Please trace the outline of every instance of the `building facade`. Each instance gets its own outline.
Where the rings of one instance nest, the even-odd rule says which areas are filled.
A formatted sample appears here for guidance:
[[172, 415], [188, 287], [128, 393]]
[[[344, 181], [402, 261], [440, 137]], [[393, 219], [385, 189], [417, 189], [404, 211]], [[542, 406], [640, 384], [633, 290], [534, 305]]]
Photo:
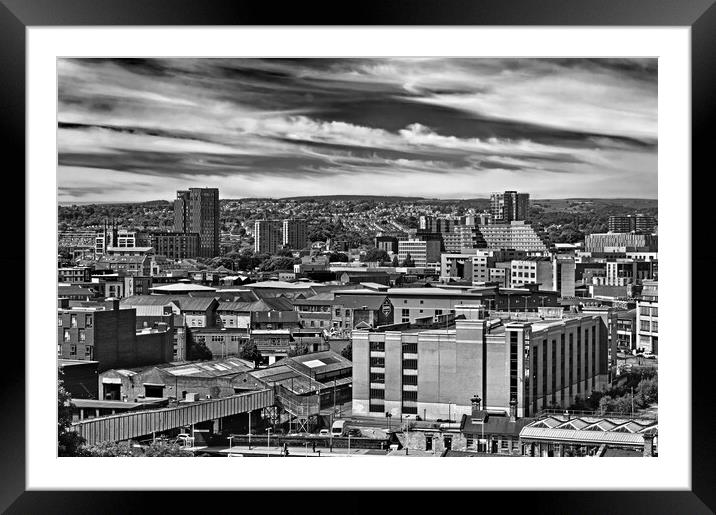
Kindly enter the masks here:
[[491, 212], [493, 223], [508, 223], [514, 221], [525, 220], [529, 220], [529, 214], [530, 198], [529, 194], [512, 191], [506, 191], [501, 193], [493, 193], [491, 196]]
[[645, 350], [658, 355], [658, 281], [644, 281], [644, 285], [641, 296], [637, 302], [637, 325], [638, 337], [637, 348]]
[[196, 233], [166, 232], [168, 233], [152, 233], [150, 236], [151, 245], [154, 249], [156, 254], [165, 256], [170, 259], [178, 259], [195, 258], [200, 256], [200, 235]]
[[308, 236], [308, 229], [306, 220], [292, 219], [283, 220], [282, 239], [282, 245], [287, 248], [294, 250], [301, 250], [305, 248], [309, 245]]
[[199, 257], [214, 257], [220, 255], [219, 241], [220, 223], [220, 215], [219, 192], [218, 188], [191, 188], [187, 190], [177, 191], [177, 198], [174, 203], [174, 231], [180, 233], [199, 233]]
[[254, 226], [254, 250], [256, 254], [267, 254], [271, 255], [276, 254], [278, 250], [283, 244], [283, 226], [282, 222], [273, 220], [256, 220]]
[[474, 318], [456, 320], [455, 330], [401, 331], [372, 332], [356, 331], [353, 336], [353, 413], [357, 415], [383, 417], [389, 412], [395, 416], [416, 414], [427, 420], [450, 419], [471, 413], [473, 396], [478, 395], [488, 410], [513, 411], [517, 417], [524, 417], [550, 406], [570, 406], [578, 397], [584, 397], [606, 386], [608, 379], [606, 329], [600, 317], [582, 316], [572, 318], [531, 322], [509, 322], [504, 325], [484, 319]]

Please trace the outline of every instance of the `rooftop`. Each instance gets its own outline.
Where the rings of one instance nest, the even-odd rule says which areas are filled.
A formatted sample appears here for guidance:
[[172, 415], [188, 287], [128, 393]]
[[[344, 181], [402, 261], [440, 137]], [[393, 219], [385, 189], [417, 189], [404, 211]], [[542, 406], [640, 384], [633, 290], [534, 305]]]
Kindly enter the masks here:
[[215, 292], [216, 288], [190, 283], [176, 283], [153, 287], [149, 289], [157, 293], [170, 293], [174, 292], [197, 291]]

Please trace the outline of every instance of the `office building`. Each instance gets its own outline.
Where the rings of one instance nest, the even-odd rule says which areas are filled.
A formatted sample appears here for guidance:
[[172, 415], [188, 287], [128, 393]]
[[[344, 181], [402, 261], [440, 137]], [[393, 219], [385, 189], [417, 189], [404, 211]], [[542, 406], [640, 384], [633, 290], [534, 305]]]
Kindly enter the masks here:
[[553, 289], [553, 266], [550, 259], [545, 257], [537, 257], [535, 258], [527, 258], [520, 260], [512, 260], [510, 270], [510, 286], [514, 288], [520, 287], [526, 284], [539, 284], [545, 289]]
[[553, 282], [552, 286], [552, 290], [560, 293], [562, 297], [575, 297], [576, 264], [574, 259], [570, 258], [555, 257], [552, 261], [552, 278]]
[[639, 214], [638, 215], [616, 216], [610, 216], [608, 222], [608, 231], [611, 233], [626, 233], [633, 232], [645, 234], [651, 234], [655, 231], [657, 224], [657, 217]]
[[594, 233], [585, 236], [584, 251], [590, 253], [607, 253], [646, 252], [654, 252], [658, 251], [658, 240], [657, 236], [647, 234], [625, 233]]
[[638, 338], [637, 347], [644, 350], [658, 355], [658, 281], [644, 281], [641, 295], [637, 301], [637, 324]]
[[506, 191], [503, 193], [493, 193], [491, 196], [491, 212], [493, 223], [508, 223], [514, 221], [529, 220], [530, 195], [525, 193], [518, 193], [515, 191]]
[[219, 241], [220, 215], [219, 192], [218, 188], [191, 188], [187, 190], [177, 191], [177, 197], [174, 203], [174, 232], [181, 233], [199, 233], [199, 257], [215, 257], [220, 254]]
[[256, 254], [267, 254], [272, 255], [276, 254], [279, 249], [283, 244], [283, 225], [281, 221], [271, 220], [256, 220], [254, 226], [254, 250]]
[[380, 234], [374, 238], [374, 246], [379, 249], [391, 253], [398, 254], [398, 237]]
[[419, 232], [438, 233], [447, 233], [451, 232], [453, 228], [460, 224], [458, 219], [447, 217], [440, 217], [421, 215], [419, 218]]
[[528, 417], [549, 406], [569, 407], [577, 397], [583, 398], [607, 386], [608, 376], [607, 356], [608, 349], [606, 328], [600, 316], [581, 316], [529, 321], [515, 321], [481, 318], [480, 310], [465, 306], [457, 311], [466, 318], [455, 320], [455, 329], [389, 331], [383, 332], [354, 331], [352, 336], [353, 384], [353, 415], [383, 418], [390, 412], [394, 418], [404, 415], [418, 415], [427, 420], [455, 420], [472, 412], [472, 398], [475, 394], [481, 398], [485, 409], [511, 412], [517, 417]]
[[168, 232], [166, 233], [151, 233], [150, 238], [151, 246], [153, 247], [156, 254], [165, 256], [170, 259], [178, 259], [195, 258], [200, 256], [200, 235], [196, 233]]
[[282, 239], [282, 245], [286, 248], [292, 250], [301, 250], [305, 248], [309, 245], [308, 236], [308, 228], [306, 220], [292, 219], [283, 220]]

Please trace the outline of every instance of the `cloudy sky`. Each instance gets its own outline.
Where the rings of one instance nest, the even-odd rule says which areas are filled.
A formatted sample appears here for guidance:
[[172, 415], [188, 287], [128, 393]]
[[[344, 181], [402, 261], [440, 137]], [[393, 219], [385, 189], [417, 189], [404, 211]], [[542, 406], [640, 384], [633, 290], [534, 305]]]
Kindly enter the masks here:
[[59, 59], [58, 182], [60, 202], [139, 201], [174, 198], [176, 190], [194, 186], [219, 187], [221, 198], [354, 194], [418, 196], [433, 198], [476, 198], [509, 188], [529, 192], [536, 198], [595, 197], [657, 198], [657, 61], [653, 59], [380, 59]]

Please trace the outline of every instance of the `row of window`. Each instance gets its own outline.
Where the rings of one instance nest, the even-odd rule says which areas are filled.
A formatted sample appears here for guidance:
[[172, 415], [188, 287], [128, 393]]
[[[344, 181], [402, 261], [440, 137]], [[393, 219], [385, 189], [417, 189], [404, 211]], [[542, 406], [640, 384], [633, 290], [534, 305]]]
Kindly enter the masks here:
[[[78, 341], [81, 342], [85, 342], [86, 340], [86, 334], [85, 329], [80, 328], [79, 330], [78, 328]], [[64, 329], [63, 334], [63, 338], [64, 342], [70, 342], [71, 340], [71, 336], [70, 329]]]
[[[78, 323], [77, 314], [70, 314], [70, 327], [74, 328], [78, 327]], [[88, 314], [85, 317], [85, 327], [93, 327], [93, 316]], [[58, 320], [58, 326], [63, 326], [63, 317], [59, 315]]]

